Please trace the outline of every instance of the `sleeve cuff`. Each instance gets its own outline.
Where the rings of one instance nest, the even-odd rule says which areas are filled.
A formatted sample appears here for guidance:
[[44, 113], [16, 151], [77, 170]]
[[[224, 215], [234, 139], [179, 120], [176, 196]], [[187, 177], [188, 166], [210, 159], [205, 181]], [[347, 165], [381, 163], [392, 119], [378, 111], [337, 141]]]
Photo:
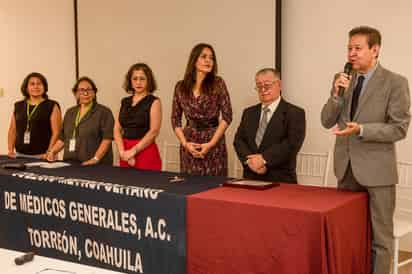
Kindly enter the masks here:
[[339, 96], [332, 96], [332, 101], [339, 106], [343, 106], [344, 102], [344, 101], [343, 97]]
[[363, 125], [359, 125], [360, 129], [360, 131], [358, 135], [359, 138], [363, 138]]

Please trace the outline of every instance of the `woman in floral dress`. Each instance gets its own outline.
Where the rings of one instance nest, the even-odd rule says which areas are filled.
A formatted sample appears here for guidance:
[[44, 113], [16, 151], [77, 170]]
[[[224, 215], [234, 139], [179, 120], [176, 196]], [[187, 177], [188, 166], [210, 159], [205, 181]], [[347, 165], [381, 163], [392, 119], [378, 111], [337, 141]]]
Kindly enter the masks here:
[[[217, 64], [214, 50], [211, 45], [202, 43], [195, 46], [192, 50], [186, 69], [184, 79], [180, 81], [176, 84], [173, 101], [172, 112], [172, 123], [175, 133], [181, 144], [180, 151], [180, 156], [181, 172], [190, 174], [205, 175], [227, 176], [228, 164], [226, 147], [224, 134], [232, 119], [232, 111], [229, 94], [225, 83], [223, 79], [217, 75]], [[186, 121], [185, 127], [182, 127], [182, 114], [184, 114]]]

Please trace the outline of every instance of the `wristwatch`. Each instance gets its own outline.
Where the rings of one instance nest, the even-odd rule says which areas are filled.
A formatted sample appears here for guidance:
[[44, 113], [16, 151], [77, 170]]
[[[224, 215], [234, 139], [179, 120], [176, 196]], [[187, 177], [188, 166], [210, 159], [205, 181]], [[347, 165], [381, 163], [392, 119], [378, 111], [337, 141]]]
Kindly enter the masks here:
[[97, 156], [93, 156], [95, 157], [91, 158], [97, 162], [99, 162], [99, 158]]

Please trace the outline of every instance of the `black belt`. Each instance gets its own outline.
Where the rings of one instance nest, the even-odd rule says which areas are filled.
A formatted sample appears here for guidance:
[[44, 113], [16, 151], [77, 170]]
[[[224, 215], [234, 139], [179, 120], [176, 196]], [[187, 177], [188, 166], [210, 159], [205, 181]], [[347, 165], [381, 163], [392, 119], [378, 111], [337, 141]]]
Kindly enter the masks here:
[[199, 130], [203, 130], [217, 127], [219, 123], [218, 118], [214, 118], [216, 119], [204, 120], [196, 120], [188, 119], [187, 122], [187, 126]]
[[139, 139], [143, 138], [145, 134], [146, 134], [149, 129], [143, 128], [123, 128], [122, 137], [126, 139]]

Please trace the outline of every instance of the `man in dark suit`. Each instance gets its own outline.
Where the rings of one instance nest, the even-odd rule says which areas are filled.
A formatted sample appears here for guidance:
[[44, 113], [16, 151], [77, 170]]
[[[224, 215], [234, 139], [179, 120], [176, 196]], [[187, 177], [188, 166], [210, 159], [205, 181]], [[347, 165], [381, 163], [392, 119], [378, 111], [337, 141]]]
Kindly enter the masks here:
[[[390, 274], [391, 259], [393, 254], [393, 220], [396, 196], [396, 190], [395, 185], [398, 180], [395, 146], [395, 142], [405, 138], [410, 122], [410, 99], [408, 83], [407, 79], [382, 67], [378, 61], [381, 44], [381, 36], [378, 30], [363, 26], [352, 29], [349, 33], [348, 54], [347, 58], [353, 67], [353, 73], [349, 75], [345, 73], [336, 74], [334, 81], [331, 95], [322, 110], [321, 119], [324, 127], [329, 128], [338, 125], [334, 132], [336, 136], [334, 167], [339, 189], [355, 191], [367, 191], [369, 195], [369, 203], [372, 225], [372, 274]], [[339, 94], [340, 87], [345, 89], [344, 94]]]
[[255, 89], [258, 93], [260, 103], [244, 110], [241, 122], [237, 130], [234, 141], [234, 145], [235, 149], [244, 169], [244, 178], [259, 180], [280, 182], [297, 183], [296, 168], [296, 160], [297, 154], [301, 147], [305, 137], [305, 114], [304, 110], [296, 106], [285, 101], [281, 96], [281, 84], [280, 75], [278, 71], [272, 68], [266, 68], [257, 72], [255, 77], [256, 83]]

